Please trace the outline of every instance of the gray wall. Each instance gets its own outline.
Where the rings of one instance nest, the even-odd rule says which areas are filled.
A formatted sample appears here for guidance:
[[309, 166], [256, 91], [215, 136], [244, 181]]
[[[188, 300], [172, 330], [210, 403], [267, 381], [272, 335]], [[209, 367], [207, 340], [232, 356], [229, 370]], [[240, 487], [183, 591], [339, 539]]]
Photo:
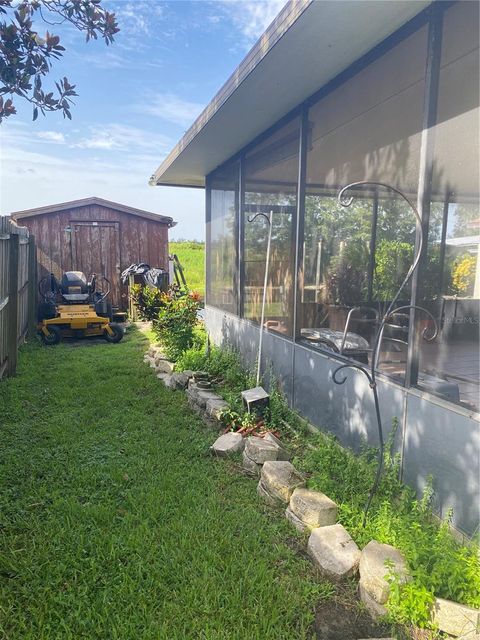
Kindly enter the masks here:
[[[444, 516], [453, 508], [453, 525], [471, 536], [479, 526], [480, 466], [480, 438], [479, 415], [415, 389], [406, 389], [388, 380], [379, 378], [378, 385], [382, 417], [386, 438], [394, 417], [398, 418], [399, 424], [395, 445], [402, 456], [403, 480], [421, 493], [429, 475], [434, 476], [435, 504], [438, 515]], [[338, 365], [338, 360], [290, 341], [271, 333], [264, 333], [262, 371], [272, 369], [291, 405], [312, 424], [336, 435], [344, 445], [357, 449], [363, 440], [372, 446], [379, 445], [372, 394], [367, 381], [362, 374], [347, 370], [347, 382], [341, 386], [334, 384], [331, 378], [332, 372]], [[212, 339], [216, 344], [231, 345], [240, 351], [246, 364], [255, 365], [259, 333], [258, 326], [211, 307], [206, 307], [206, 323]]]

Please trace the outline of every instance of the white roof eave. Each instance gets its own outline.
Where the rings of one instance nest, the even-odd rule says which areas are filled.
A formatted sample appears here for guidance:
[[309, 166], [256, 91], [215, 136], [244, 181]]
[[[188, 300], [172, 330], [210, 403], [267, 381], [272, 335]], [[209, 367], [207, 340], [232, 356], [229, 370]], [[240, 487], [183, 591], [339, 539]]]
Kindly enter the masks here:
[[360, 0], [326, 1], [294, 0], [287, 4], [234, 73], [170, 153], [151, 178], [150, 185], [204, 187], [205, 176], [306, 99], [429, 5], [431, 0]]

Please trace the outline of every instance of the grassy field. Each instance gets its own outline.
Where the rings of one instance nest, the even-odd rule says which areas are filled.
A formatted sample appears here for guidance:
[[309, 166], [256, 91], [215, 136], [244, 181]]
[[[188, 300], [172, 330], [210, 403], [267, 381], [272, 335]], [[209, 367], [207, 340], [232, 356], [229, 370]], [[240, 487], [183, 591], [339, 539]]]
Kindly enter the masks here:
[[332, 594], [332, 586], [320, 580], [299, 549], [299, 538], [283, 517], [264, 506], [256, 495], [256, 483], [240, 474], [234, 463], [212, 459], [207, 450], [215, 436], [188, 407], [183, 393], [165, 389], [141, 359], [147, 346], [145, 335], [133, 330], [119, 345], [85, 342], [48, 347], [35, 344], [22, 348], [18, 377], [1, 382], [2, 444], [0, 459], [0, 637], [12, 640], [77, 639], [100, 640], [256, 640], [296, 640], [315, 637], [312, 628], [314, 604]]
[[184, 242], [169, 242], [169, 249], [170, 253], [176, 253], [184, 270], [186, 280], [189, 288], [200, 293], [203, 299], [205, 295], [205, 243], [186, 241]]

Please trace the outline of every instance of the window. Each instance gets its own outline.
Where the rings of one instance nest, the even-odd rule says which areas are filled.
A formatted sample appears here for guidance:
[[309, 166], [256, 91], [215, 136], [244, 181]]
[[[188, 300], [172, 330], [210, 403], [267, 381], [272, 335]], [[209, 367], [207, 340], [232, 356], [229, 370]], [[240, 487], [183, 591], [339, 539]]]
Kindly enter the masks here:
[[[353, 182], [366, 180], [385, 183], [398, 188], [415, 202], [417, 197], [421, 132], [422, 128], [426, 55], [426, 28], [422, 28], [310, 108], [309, 115], [306, 188], [300, 320], [297, 339], [313, 348], [327, 349], [369, 364], [373, 337], [381, 318], [412, 262], [415, 238], [415, 216], [406, 203], [387, 190], [373, 187], [360, 187], [348, 192], [354, 199], [350, 207], [339, 206], [337, 196], [341, 188]], [[408, 316], [400, 313], [391, 319], [386, 328], [378, 365], [381, 370], [400, 380], [404, 378], [407, 358]], [[410, 287], [402, 292], [399, 304], [410, 304]]]
[[271, 246], [266, 291], [265, 328], [291, 337], [293, 324], [293, 293], [295, 284], [294, 269], [295, 244], [293, 230], [297, 204], [298, 163], [300, 126], [298, 117], [290, 122], [247, 153], [245, 160], [245, 193], [243, 206], [244, 250], [244, 317], [260, 323], [265, 273], [267, 244], [269, 227], [268, 219], [271, 220]]
[[236, 297], [235, 292], [237, 271], [236, 266], [237, 254], [235, 240], [236, 236], [235, 229], [238, 207], [238, 185], [239, 167], [238, 162], [211, 173], [208, 182], [208, 186], [210, 197], [210, 218], [207, 222], [207, 285], [206, 300], [208, 304], [232, 313], [236, 313]]
[[[439, 332], [437, 339], [429, 343], [422, 340], [418, 386], [471, 408], [479, 408], [478, 386], [480, 377], [479, 330], [480, 270], [479, 252], [480, 232], [478, 141], [479, 137], [479, 5], [475, 2], [460, 2], [445, 11], [436, 127], [432, 130], [434, 149], [427, 259], [422, 271], [420, 294], [420, 304], [428, 309], [438, 322]], [[428, 318], [419, 319], [420, 327], [428, 325]]]

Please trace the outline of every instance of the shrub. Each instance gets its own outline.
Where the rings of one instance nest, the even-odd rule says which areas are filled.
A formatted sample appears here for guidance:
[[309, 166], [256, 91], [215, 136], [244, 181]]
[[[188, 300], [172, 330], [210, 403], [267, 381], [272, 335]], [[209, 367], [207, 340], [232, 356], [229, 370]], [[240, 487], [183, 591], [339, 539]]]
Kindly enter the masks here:
[[175, 292], [170, 292], [166, 294], [162, 293], [160, 299], [161, 305], [157, 315], [153, 322], [153, 330], [164, 350], [166, 357], [173, 361], [177, 361], [187, 349], [191, 348], [195, 341], [195, 327], [197, 323], [197, 313], [199, 309], [199, 300], [197, 295], [191, 293], [182, 297], [176, 297]]
[[206, 370], [206, 365], [207, 355], [205, 346], [206, 340], [205, 331], [202, 324], [194, 328], [193, 345], [182, 353], [175, 363], [175, 371], [183, 371], [187, 370], [196, 371], [202, 371]]
[[375, 261], [374, 294], [378, 300], [387, 301], [392, 299], [406, 275], [413, 260], [413, 245], [407, 242], [403, 242], [396, 240], [381, 240], [378, 244], [375, 255]]
[[363, 242], [348, 243], [343, 251], [331, 259], [328, 272], [327, 281], [327, 288], [329, 293], [330, 301], [334, 304], [344, 305], [360, 301], [364, 298], [366, 289], [366, 265], [368, 265], [368, 252]]
[[473, 285], [474, 287], [476, 264], [477, 258], [469, 254], [463, 254], [454, 261], [452, 269], [452, 287], [457, 294], [462, 295], [472, 295]]
[[138, 311], [140, 318], [145, 321], [152, 321], [157, 317], [162, 303], [162, 297], [164, 294], [158, 289], [146, 286], [135, 284], [130, 289], [130, 295]]

